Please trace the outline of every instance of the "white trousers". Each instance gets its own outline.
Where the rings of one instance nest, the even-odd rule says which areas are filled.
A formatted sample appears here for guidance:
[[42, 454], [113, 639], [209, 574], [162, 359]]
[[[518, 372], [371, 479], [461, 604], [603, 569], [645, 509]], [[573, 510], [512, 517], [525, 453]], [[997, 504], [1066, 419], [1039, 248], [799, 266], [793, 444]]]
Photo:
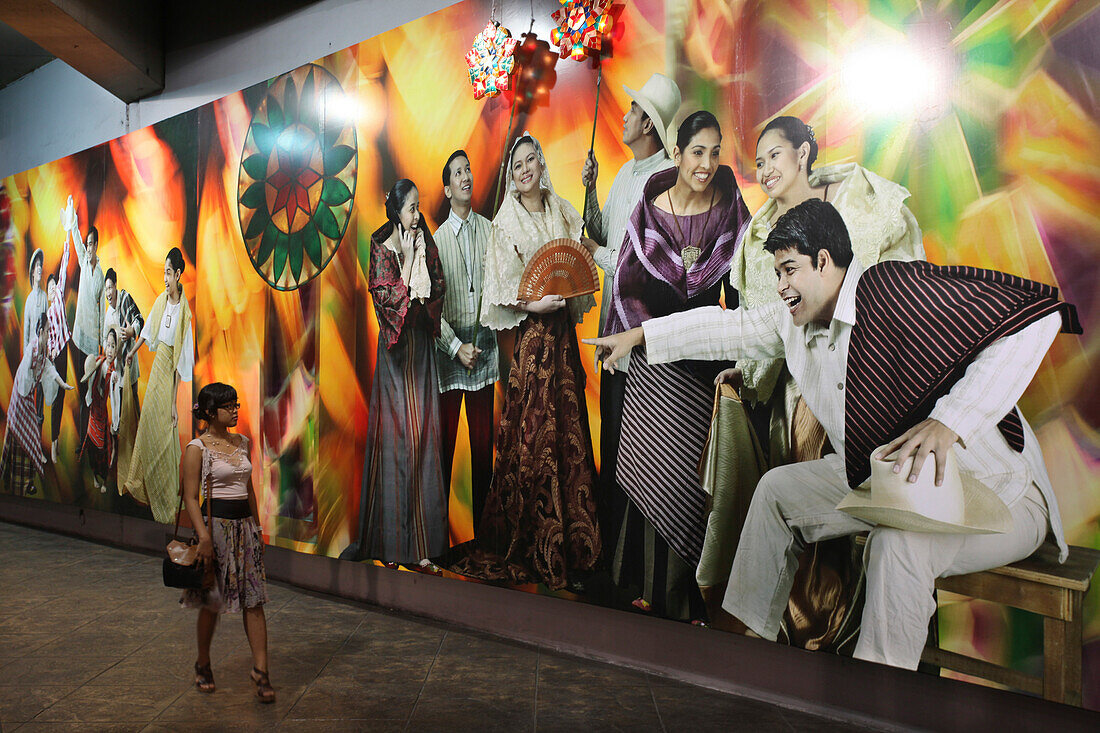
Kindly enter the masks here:
[[811, 543], [870, 530], [863, 558], [866, 569], [866, 599], [854, 657], [915, 670], [927, 639], [928, 624], [937, 607], [933, 595], [935, 578], [991, 569], [1025, 558], [1038, 548], [1047, 535], [1048, 523], [1046, 503], [1035, 483], [1010, 509], [1014, 527], [1005, 534], [945, 534], [921, 533], [873, 526], [834, 508], [848, 492], [843, 463], [834, 455], [824, 459], [781, 466], [767, 472], [759, 482], [749, 510], [733, 564], [723, 607], [763, 638], [776, 640], [802, 550]]

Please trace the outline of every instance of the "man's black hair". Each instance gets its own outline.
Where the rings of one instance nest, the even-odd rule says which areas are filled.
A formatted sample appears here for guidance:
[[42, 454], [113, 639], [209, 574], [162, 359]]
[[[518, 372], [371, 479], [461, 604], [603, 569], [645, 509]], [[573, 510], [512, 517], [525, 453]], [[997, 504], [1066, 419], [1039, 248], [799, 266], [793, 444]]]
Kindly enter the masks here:
[[853, 257], [849, 233], [840, 215], [832, 204], [815, 198], [811, 198], [795, 206], [780, 216], [764, 245], [764, 249], [773, 255], [778, 251], [795, 248], [800, 254], [810, 257], [813, 269], [817, 269], [817, 255], [820, 250], [826, 250], [838, 267], [847, 268]]
[[465, 151], [461, 149], [453, 151], [447, 160], [442, 172], [442, 180], [444, 186], [449, 186], [451, 177], [451, 173], [450, 166], [453, 161], [461, 157], [466, 158], [469, 162], [469, 157]]

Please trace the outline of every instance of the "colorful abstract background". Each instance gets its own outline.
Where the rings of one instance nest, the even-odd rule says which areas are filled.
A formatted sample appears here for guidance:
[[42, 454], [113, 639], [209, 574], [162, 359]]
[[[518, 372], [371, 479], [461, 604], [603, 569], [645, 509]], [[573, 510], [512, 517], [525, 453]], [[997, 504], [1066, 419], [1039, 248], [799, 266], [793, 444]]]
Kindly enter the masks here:
[[[723, 161], [733, 166], [751, 211], [765, 201], [752, 171], [756, 137], [769, 118], [795, 114], [816, 128], [822, 164], [855, 161], [908, 187], [930, 261], [995, 268], [1057, 285], [1079, 311], [1086, 333], [1058, 338], [1021, 404], [1041, 441], [1071, 543], [1100, 548], [1100, 389], [1093, 375], [1100, 357], [1100, 64], [1100, 10], [1092, 0], [728, 0], [638, 0], [617, 5], [611, 43], [603, 52], [598, 116], [595, 60], [561, 59], [549, 40], [556, 0], [509, 4], [497, 18], [520, 40], [513, 91], [475, 101], [463, 57], [496, 4], [466, 0], [284, 75], [91, 149], [2, 180], [13, 207], [15, 289], [4, 305], [0, 395], [6, 406], [21, 353], [22, 308], [29, 289], [27, 262], [37, 246], [45, 251], [45, 273], [56, 272], [61, 256], [60, 208], [73, 195], [83, 233], [92, 223], [100, 230], [100, 257], [146, 314], [161, 285], [166, 250], [179, 244], [188, 262], [182, 282], [195, 316], [197, 363], [192, 390], [215, 379], [236, 385], [242, 402], [240, 427], [261, 450], [254, 473], [268, 542], [302, 552], [336, 556], [354, 536], [377, 330], [366, 286], [369, 234], [384, 220], [383, 195], [398, 177], [418, 183], [424, 212], [433, 230], [447, 215], [439, 174], [451, 150], [465, 148], [472, 161], [477, 209], [492, 218], [501, 157], [509, 136], [528, 129], [542, 140], [556, 190], [580, 209], [583, 199], [580, 172], [594, 126], [601, 201], [628, 152], [618, 140], [629, 100], [622, 85], [639, 88], [654, 71], [675, 77], [684, 94], [681, 116], [701, 107], [713, 111], [723, 124]], [[947, 647], [1032, 672], [1041, 669], [1041, 623], [1024, 614], [982, 602], [942, 596], [939, 626]], [[91, 469], [77, 460], [76, 399], [66, 399], [59, 461], [40, 479], [37, 498], [147, 517], [148, 509], [113, 491], [91, 492]], [[465, 425], [462, 420], [451, 497], [450, 526], [453, 544], [472, 538]], [[1100, 709], [1100, 590], [1086, 597], [1085, 704]], [[587, 397], [593, 435], [599, 435], [599, 379], [590, 372]], [[192, 391], [178, 395], [181, 441], [190, 440]], [[596, 335], [597, 310], [578, 328], [582, 337]], [[152, 354], [141, 353], [142, 393]], [[70, 290], [67, 309], [72, 323], [76, 295]], [[68, 275], [74, 288], [79, 271], [73, 260]]]

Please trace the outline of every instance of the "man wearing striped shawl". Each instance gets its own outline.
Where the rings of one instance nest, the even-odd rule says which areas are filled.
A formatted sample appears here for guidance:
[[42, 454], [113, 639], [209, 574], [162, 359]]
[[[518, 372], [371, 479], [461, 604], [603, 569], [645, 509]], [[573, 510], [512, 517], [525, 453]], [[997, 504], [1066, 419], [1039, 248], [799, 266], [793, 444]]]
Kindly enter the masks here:
[[[126, 360], [144, 326], [145, 321], [139, 308], [130, 294], [117, 286], [117, 273], [111, 268], [106, 272], [104, 291], [106, 302], [106, 310], [103, 323], [103, 334], [107, 333], [112, 326], [119, 329], [120, 341], [117, 349], [115, 370], [122, 375]], [[130, 370], [130, 384], [134, 401], [138, 401], [137, 385], [140, 373], [138, 361], [134, 360]], [[117, 424], [117, 413], [114, 420]]]
[[[123, 414], [130, 414], [130, 410], [124, 411], [122, 393], [125, 386], [126, 360], [145, 324], [145, 320], [131, 295], [117, 286], [117, 274], [113, 268], [109, 268], [105, 276], [104, 292], [106, 303], [103, 325], [104, 340], [112, 328], [117, 328], [118, 338], [114, 369], [117, 377], [110, 382], [110, 430], [113, 440], [127, 440], [131, 448], [136, 432], [136, 420], [130, 420], [126, 426], [120, 426]], [[139, 362], [135, 359], [129, 367], [129, 391], [127, 401], [136, 415], [139, 403], [138, 394]], [[117, 448], [110, 452], [112, 467], [117, 465], [119, 452]]]
[[[917, 667], [936, 605], [933, 594], [936, 577], [982, 571], [1028, 557], [1050, 536], [1057, 544], [1063, 561], [1068, 554], [1058, 508], [1035, 435], [1015, 407], [1059, 330], [1080, 333], [1074, 307], [1058, 300], [1055, 288], [1002, 273], [967, 267], [940, 267], [924, 262], [883, 262], [864, 270], [853, 256], [845, 224], [831, 204], [810, 198], [779, 218], [765, 246], [774, 256], [781, 301], [754, 309], [703, 308], [649, 321], [620, 335], [592, 341], [612, 351], [604, 365], [613, 368], [617, 357], [644, 343], [651, 362], [699, 359], [786, 358], [789, 370], [836, 451], [818, 460], [780, 466], [764, 474], [755, 491], [734, 560], [723, 608], [760, 636], [776, 640], [800, 554], [808, 543], [867, 531], [867, 592], [855, 657], [911, 669]], [[869, 524], [835, 507], [869, 476], [871, 452], [885, 443], [880, 459], [897, 449], [894, 472], [912, 457], [911, 482], [923, 471], [935, 471], [937, 484], [943, 480], [947, 452], [953, 447], [959, 471], [991, 490], [1008, 507], [1012, 528], [1000, 534], [951, 534], [910, 531]]]

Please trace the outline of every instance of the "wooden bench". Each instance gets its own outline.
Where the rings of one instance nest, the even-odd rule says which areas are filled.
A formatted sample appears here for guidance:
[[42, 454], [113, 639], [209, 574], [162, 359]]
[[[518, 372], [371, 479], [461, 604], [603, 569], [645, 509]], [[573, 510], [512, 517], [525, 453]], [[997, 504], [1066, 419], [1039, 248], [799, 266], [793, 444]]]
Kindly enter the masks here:
[[1100, 559], [1100, 550], [1073, 546], [1065, 563], [1057, 563], [1057, 548], [1045, 544], [1032, 556], [1011, 565], [972, 574], [940, 578], [936, 583], [937, 589], [1014, 607], [1044, 616], [1043, 650], [1044, 670], [1043, 676], [1034, 676], [930, 645], [923, 651], [922, 662], [985, 679], [1042, 696], [1049, 700], [1081, 706], [1083, 599]]

